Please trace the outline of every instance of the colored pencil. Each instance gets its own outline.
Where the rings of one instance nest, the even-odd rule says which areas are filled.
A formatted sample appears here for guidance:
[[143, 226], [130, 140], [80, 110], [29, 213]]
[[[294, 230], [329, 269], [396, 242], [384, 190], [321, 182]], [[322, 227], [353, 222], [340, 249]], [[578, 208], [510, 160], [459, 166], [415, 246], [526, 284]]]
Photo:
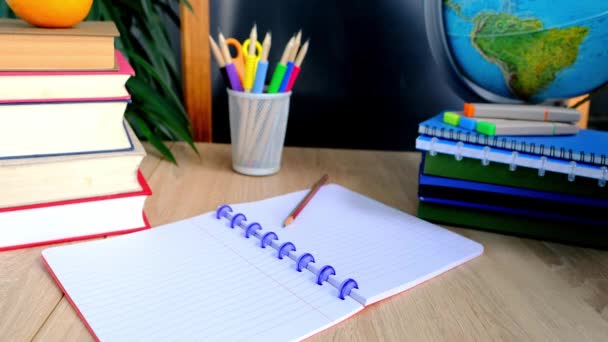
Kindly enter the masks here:
[[318, 191], [328, 180], [328, 176], [329, 175], [325, 174], [315, 183], [307, 194], [294, 209], [284, 221], [284, 227], [285, 227], [292, 223], [302, 211], [312, 198]]
[[248, 54], [245, 58], [245, 74], [244, 89], [246, 92], [250, 92], [253, 85], [255, 79], [256, 67], [256, 61], [257, 57], [256, 54], [257, 32], [257, 28], [255, 23], [250, 33], [249, 44], [249, 49]]
[[290, 55], [289, 55], [293, 46], [295, 37], [292, 37], [286, 46], [280, 61], [277, 65], [273, 74], [270, 84], [268, 88], [268, 93], [277, 93], [281, 84], [287, 68], [286, 64]]
[[257, 65], [255, 81], [252, 90], [253, 93], [262, 93], [267, 73], [268, 65], [268, 57], [271, 45], [271, 36], [270, 32], [266, 33], [266, 34], [262, 44], [262, 51]]
[[307, 40], [303, 45], [298, 54], [295, 60], [293, 69], [287, 86], [286, 91], [291, 91], [296, 80], [300, 72], [302, 63], [307, 53], [309, 44], [309, 40]]
[[225, 67], [225, 62], [221, 52], [220, 49], [217, 44], [211, 36], [209, 36], [209, 38], [211, 49], [218, 64], [220, 68], [220, 72], [225, 84], [227, 88], [232, 88], [228, 74]]
[[227, 46], [226, 41], [222, 33], [219, 33], [219, 46], [221, 50], [224, 57], [226, 71], [230, 82], [231, 88], [236, 91], [244, 91], [239, 77], [236, 68], [232, 62], [231, 56]]

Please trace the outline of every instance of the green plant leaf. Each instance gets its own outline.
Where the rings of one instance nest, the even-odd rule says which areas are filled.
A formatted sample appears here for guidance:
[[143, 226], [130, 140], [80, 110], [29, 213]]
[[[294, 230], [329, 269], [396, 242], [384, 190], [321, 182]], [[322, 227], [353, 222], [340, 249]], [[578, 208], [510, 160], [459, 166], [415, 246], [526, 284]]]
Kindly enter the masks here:
[[139, 117], [136, 113], [132, 112], [128, 112], [126, 115], [129, 122], [133, 125], [135, 130], [141, 133], [167, 160], [177, 165], [177, 162], [174, 156], [170, 150], [165, 144], [165, 143], [154, 134], [146, 122]]

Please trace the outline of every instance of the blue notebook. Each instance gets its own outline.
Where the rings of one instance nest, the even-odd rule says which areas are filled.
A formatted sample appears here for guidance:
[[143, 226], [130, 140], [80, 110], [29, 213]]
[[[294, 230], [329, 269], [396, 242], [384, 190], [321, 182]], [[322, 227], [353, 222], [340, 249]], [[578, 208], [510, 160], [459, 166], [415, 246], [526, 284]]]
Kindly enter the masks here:
[[502, 213], [519, 216], [542, 219], [545, 220], [555, 220], [565, 222], [578, 223], [587, 225], [602, 226], [606, 226], [606, 221], [604, 220], [589, 219], [584, 217], [572, 216], [522, 208], [513, 208], [497, 205], [471, 202], [459, 200], [447, 199], [435, 197], [419, 196], [419, 201], [427, 203], [437, 204], [463, 208], [463, 210], [467, 210], [472, 209], [498, 213]]
[[580, 130], [578, 134], [565, 136], [489, 136], [443, 123], [442, 113], [421, 123], [418, 130], [420, 134], [480, 145], [495, 147], [506, 150], [515, 151], [579, 162], [601, 165], [608, 165], [608, 132], [592, 130]]
[[547, 201], [551, 203], [557, 202], [588, 207], [603, 208], [608, 208], [608, 199], [601, 199], [551, 192], [535, 190], [492, 184], [456, 179], [419, 174], [419, 187], [428, 186], [439, 188], [447, 188], [461, 191], [472, 191], [476, 193], [481, 197], [492, 196], [493, 194], [500, 195], [506, 195], [510, 197], [527, 198], [532, 198], [541, 201]]

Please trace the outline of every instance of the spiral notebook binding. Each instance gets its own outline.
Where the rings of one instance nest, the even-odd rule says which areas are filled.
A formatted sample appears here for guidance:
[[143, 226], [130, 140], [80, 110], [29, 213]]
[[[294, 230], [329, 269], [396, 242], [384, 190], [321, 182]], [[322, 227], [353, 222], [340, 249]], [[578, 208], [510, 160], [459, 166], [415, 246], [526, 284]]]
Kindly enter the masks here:
[[567, 149], [562, 147], [548, 146], [548, 147], [543, 144], [537, 144], [530, 142], [518, 141], [509, 139], [499, 136], [490, 136], [469, 132], [463, 132], [456, 128], [448, 128], [422, 124], [419, 126], [418, 133], [429, 136], [442, 138], [480, 145], [485, 145], [505, 149], [513, 150], [562, 159], [567, 159], [579, 162], [588, 163], [604, 166], [608, 164], [608, 154], [603, 154], [597, 155], [593, 153], [588, 153], [581, 151], [576, 153], [571, 149]]
[[[572, 160], [568, 163], [569, 169], [567, 175], [566, 173], [567, 178], [570, 182], [574, 182], [578, 173], [578, 165], [576, 161]], [[484, 166], [488, 166], [490, 162], [489, 156], [491, 151], [491, 147], [485, 145], [481, 151], [481, 164]], [[600, 169], [601, 175], [598, 181], [598, 187], [605, 187], [608, 180], [608, 167], [603, 165]], [[516, 171], [518, 165], [517, 163], [519, 156], [519, 152], [515, 151], [511, 151], [511, 159], [507, 165], [510, 171]], [[546, 156], [540, 156], [538, 162], [538, 176], [541, 177], [545, 176], [546, 170], [546, 164], [548, 160]], [[458, 141], [455, 146], [456, 148], [453, 154], [455, 160], [460, 161], [463, 159], [463, 155], [462, 151], [463, 145], [463, 141]], [[437, 141], [437, 137], [432, 137], [427, 151], [432, 156], [436, 156], [439, 152], [435, 149], [435, 144]], [[566, 151], [564, 155], [568, 154], [570, 152]], [[540, 149], [544, 148], [541, 144]]]
[[302, 269], [307, 268], [309, 263], [313, 263], [316, 261], [315, 260], [313, 255], [309, 253], [303, 253], [298, 259], [296, 263], [296, 268], [298, 272], [302, 272]]
[[266, 248], [266, 244], [267, 246], [273, 240], [278, 240], [278, 237], [276, 233], [271, 231], [263, 235], [263, 236], [260, 242], [260, 247], [262, 248]]
[[606, 183], [606, 182], [608, 179], [608, 167], [604, 166], [600, 169], [602, 170], [602, 175], [600, 179], [598, 181], [598, 186], [601, 187], [605, 187]]
[[547, 160], [548, 159], [544, 156], [540, 158], [540, 165], [538, 169], [538, 174], [541, 178], [542, 177], [545, 175], [545, 165]]
[[572, 182], [575, 180], [576, 173], [576, 169], [577, 165], [575, 161], [572, 161], [569, 163], [570, 167], [570, 171], [568, 175], [568, 179], [571, 183]]
[[482, 165], [484, 166], [488, 166], [490, 163], [489, 158], [489, 154], [490, 148], [487, 146], [486, 145], [483, 149]]
[[517, 167], [516, 162], [518, 156], [518, 152], [514, 151], [512, 152], [512, 156], [511, 163], [509, 165], [509, 170], [511, 171], [515, 171]]
[[295, 262], [296, 269], [299, 273], [306, 269], [313, 273], [317, 276], [316, 283], [321, 286], [326, 282], [335, 287], [338, 291], [338, 298], [344, 300], [346, 296], [350, 296], [361, 303], [364, 299], [361, 296], [351, 290], [355, 289], [359, 289], [358, 284], [354, 279], [348, 278], [340, 282], [335, 278], [336, 274], [334, 267], [330, 265], [326, 265], [318, 269], [314, 266], [315, 260], [314, 256], [310, 253], [304, 253], [298, 256], [294, 253], [297, 250], [295, 245], [291, 242], [278, 243], [279, 239], [278, 235], [274, 232], [270, 231], [262, 234], [263, 228], [261, 224], [257, 222], [247, 223], [247, 217], [242, 213], [234, 213], [232, 208], [228, 205], [220, 205], [216, 211], [215, 218], [219, 220], [223, 218], [229, 220], [229, 227], [232, 229], [239, 227], [244, 230], [244, 238], [257, 237], [260, 241], [260, 248], [265, 248], [269, 246], [277, 250], [277, 258], [280, 259], [287, 257]]
[[297, 250], [296, 249], [295, 245], [291, 242], [285, 242], [279, 247], [277, 258], [282, 260], [285, 255], [289, 255], [291, 251], [295, 252]]

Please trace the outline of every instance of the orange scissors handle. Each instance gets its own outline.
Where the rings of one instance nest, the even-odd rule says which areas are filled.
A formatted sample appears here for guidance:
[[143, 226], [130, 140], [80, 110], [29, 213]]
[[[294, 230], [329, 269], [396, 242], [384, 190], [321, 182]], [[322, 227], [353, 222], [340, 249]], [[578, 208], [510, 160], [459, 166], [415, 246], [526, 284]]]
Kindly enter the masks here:
[[234, 38], [226, 38], [226, 44], [234, 47], [237, 53], [235, 57], [231, 56], [232, 62], [235, 66], [238, 75], [241, 81], [242, 85], [245, 80], [245, 59], [242, 50], [242, 46], [240, 42]]

